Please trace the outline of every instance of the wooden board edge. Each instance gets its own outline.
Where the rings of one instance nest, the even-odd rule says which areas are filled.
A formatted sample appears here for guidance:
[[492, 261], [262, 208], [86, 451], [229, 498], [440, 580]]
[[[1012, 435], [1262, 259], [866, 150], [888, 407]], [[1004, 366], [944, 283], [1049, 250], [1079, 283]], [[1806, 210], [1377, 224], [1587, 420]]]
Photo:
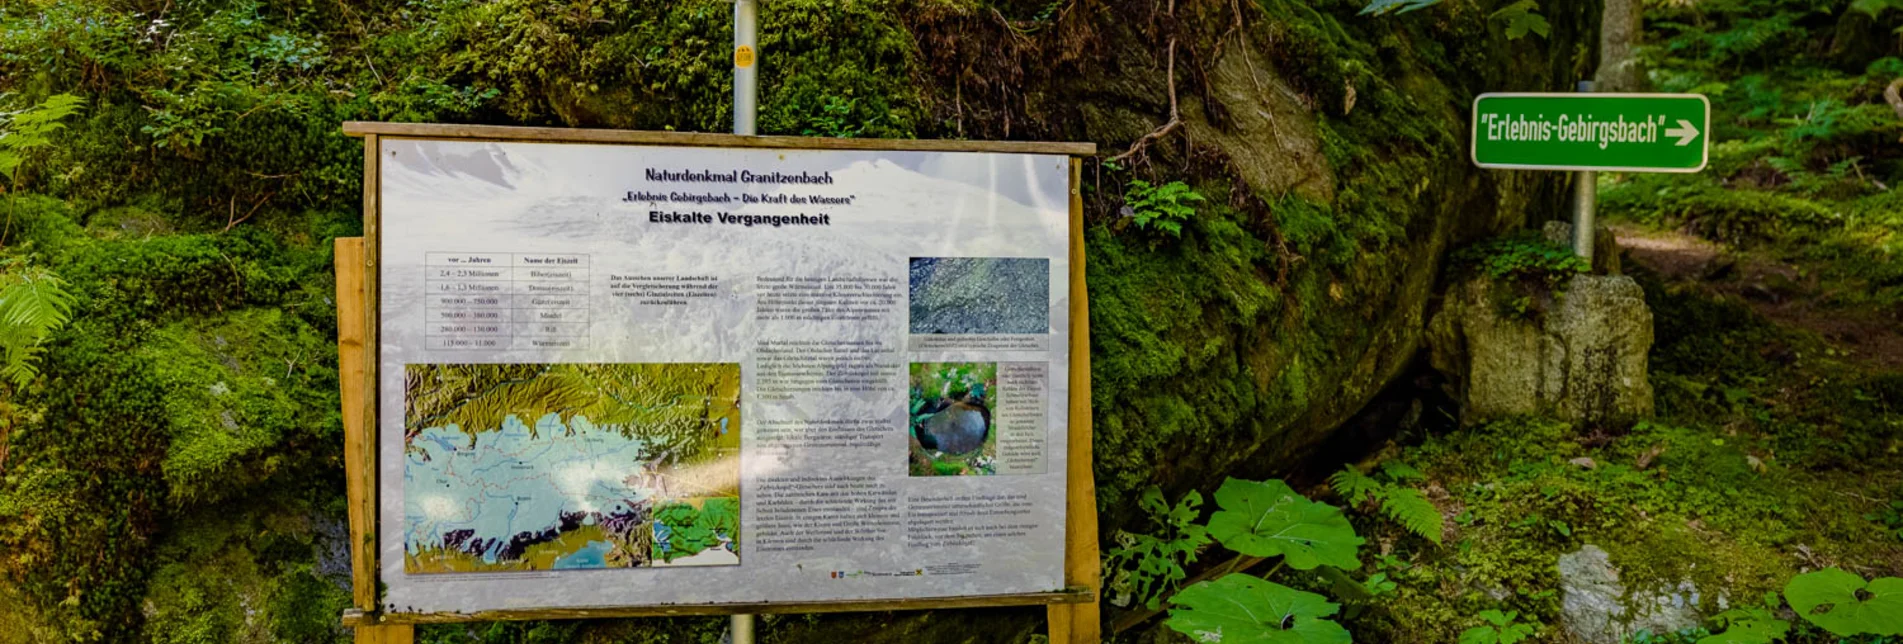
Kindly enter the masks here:
[[889, 151], [976, 152], [1096, 156], [1097, 144], [1088, 142], [980, 141], [930, 139], [871, 139], [783, 136], [754, 136], [711, 133], [422, 123], [401, 123], [349, 121], [342, 124], [342, 132], [349, 136], [406, 138], [568, 143], [637, 144], [656, 145], [786, 149]]
[[1092, 601], [1050, 606], [1047, 610], [1050, 641], [1054, 644], [1097, 642], [1101, 640], [1100, 606], [1101, 566], [1093, 469], [1089, 325], [1081, 187], [1081, 161], [1072, 158], [1070, 182], [1070, 355], [1066, 484], [1065, 576], [1067, 585], [1087, 588], [1092, 591]]
[[1093, 601], [1095, 594], [1088, 588], [1073, 587], [1051, 592], [901, 600], [854, 600], [848, 601], [662, 605], [635, 607], [596, 607], [553, 609], [523, 609], [484, 611], [472, 613], [395, 613], [381, 614], [365, 611], [347, 611], [342, 618], [345, 626], [361, 626], [375, 624], [413, 624], [564, 619], [703, 616], [741, 614], [869, 612], [1065, 604]]
[[353, 627], [355, 644], [413, 644], [415, 628], [411, 625], [357, 625]]
[[360, 383], [364, 377], [364, 322], [367, 318], [363, 307], [363, 238], [355, 237], [334, 239], [340, 390], [344, 436], [344, 460], [352, 569], [353, 605], [362, 608], [374, 608], [374, 578], [362, 563], [374, 555], [368, 549], [364, 536], [370, 532], [369, 522], [372, 518], [362, 512], [365, 495], [373, 495], [374, 491], [363, 484], [363, 463], [370, 447], [366, 440], [361, 410], [364, 403]]

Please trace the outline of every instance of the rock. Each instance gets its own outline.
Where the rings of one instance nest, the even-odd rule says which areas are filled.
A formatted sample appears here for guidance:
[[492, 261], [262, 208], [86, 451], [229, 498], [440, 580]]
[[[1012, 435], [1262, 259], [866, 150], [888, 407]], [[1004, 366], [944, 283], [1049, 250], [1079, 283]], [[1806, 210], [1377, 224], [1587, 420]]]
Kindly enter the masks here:
[[1674, 632], [1701, 624], [1703, 619], [1698, 606], [1700, 599], [1699, 590], [1689, 581], [1681, 581], [1677, 586], [1651, 591], [1628, 591], [1620, 581], [1618, 568], [1612, 565], [1608, 553], [1595, 545], [1585, 544], [1579, 551], [1561, 555], [1557, 560], [1561, 589], [1561, 608], [1560, 625], [1573, 641], [1589, 644], [1620, 644], [1627, 636], [1642, 631], [1658, 634]]
[[1520, 297], [1514, 286], [1477, 277], [1452, 288], [1429, 327], [1428, 340], [1432, 365], [1449, 379], [1450, 393], [1461, 406], [1461, 423], [1471, 425], [1514, 416], [1543, 415], [1586, 425], [1626, 425], [1653, 415], [1653, 393], [1647, 377], [1648, 352], [1653, 341], [1651, 313], [1636, 282], [1625, 276], [1574, 275], [1556, 292], [1535, 294], [1541, 306], [1525, 314], [1507, 313], [1499, 303]]
[[1595, 461], [1589, 457], [1582, 456], [1570, 460], [1569, 463], [1587, 470], [1592, 470], [1596, 469], [1597, 465]]

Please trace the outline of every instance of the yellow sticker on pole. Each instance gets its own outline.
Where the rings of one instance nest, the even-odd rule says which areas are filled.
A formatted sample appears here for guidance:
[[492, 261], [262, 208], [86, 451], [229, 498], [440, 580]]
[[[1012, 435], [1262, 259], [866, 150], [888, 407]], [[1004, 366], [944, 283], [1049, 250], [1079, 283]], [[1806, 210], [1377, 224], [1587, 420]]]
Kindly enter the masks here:
[[734, 55], [734, 67], [743, 69], [752, 67], [755, 63], [756, 57], [754, 49], [750, 46], [745, 45], [741, 45], [736, 48]]

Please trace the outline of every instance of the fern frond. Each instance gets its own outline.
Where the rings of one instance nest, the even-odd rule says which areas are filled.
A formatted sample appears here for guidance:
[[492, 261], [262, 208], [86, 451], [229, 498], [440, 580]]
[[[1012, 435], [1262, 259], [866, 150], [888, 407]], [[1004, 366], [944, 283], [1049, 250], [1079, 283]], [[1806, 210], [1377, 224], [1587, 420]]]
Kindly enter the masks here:
[[1443, 528], [1442, 517], [1439, 511], [1425, 496], [1420, 490], [1394, 486], [1387, 489], [1381, 508], [1384, 514], [1414, 534], [1428, 539], [1437, 545], [1441, 543], [1443, 536]]
[[1384, 486], [1373, 478], [1363, 474], [1351, 466], [1344, 466], [1342, 470], [1330, 476], [1327, 483], [1351, 506], [1357, 506], [1372, 498], [1380, 499]]
[[46, 271], [29, 269], [23, 274], [8, 276], [1, 274], [0, 299], [0, 378], [12, 383], [17, 387], [24, 387], [39, 373], [34, 363], [41, 350], [40, 344], [54, 331], [69, 321], [75, 297], [65, 290], [63, 282], [56, 276]]

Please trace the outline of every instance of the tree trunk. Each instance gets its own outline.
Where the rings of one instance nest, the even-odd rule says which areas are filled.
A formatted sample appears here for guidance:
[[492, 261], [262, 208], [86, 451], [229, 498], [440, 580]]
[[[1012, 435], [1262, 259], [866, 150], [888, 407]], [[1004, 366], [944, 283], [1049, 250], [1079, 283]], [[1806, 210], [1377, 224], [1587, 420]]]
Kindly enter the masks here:
[[1596, 74], [1595, 92], [1636, 92], [1645, 90], [1645, 75], [1634, 53], [1643, 37], [1642, 24], [1643, 8], [1640, 0], [1605, 0], [1603, 9], [1601, 25], [1600, 61]]

